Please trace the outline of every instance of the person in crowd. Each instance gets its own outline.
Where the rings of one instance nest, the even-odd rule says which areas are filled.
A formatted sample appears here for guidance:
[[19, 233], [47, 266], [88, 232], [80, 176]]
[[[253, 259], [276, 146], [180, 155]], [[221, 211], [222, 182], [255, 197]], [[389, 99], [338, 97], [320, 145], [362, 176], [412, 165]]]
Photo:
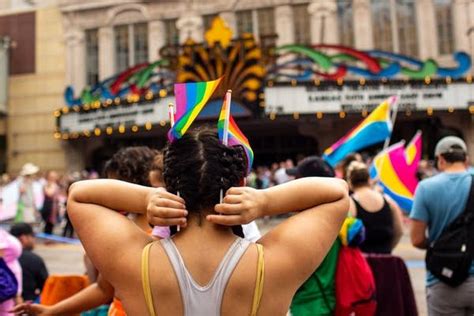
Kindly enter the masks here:
[[[113, 180], [82, 181], [72, 185], [69, 196], [68, 211], [86, 251], [103, 276], [113, 284], [116, 295], [121, 299], [129, 315], [217, 315], [221, 314], [256, 315], [285, 314], [295, 291], [317, 268], [336, 238], [349, 206], [347, 187], [344, 181], [333, 179], [309, 178], [297, 180], [264, 190], [241, 187], [246, 171], [244, 154], [240, 147], [225, 147], [219, 140], [215, 130], [200, 129], [187, 132], [183, 137], [168, 145], [164, 152], [164, 178], [167, 192]], [[254, 244], [235, 236], [229, 226], [244, 224], [263, 216], [284, 213], [290, 210], [299, 213], [273, 229]], [[125, 218], [119, 215], [118, 210], [142, 214], [148, 211], [151, 224], [181, 225], [182, 229], [172, 238], [155, 241]], [[221, 188], [226, 192], [223, 203], [219, 203]]]
[[348, 155], [337, 165], [336, 170], [336, 176], [343, 179], [347, 179], [347, 169], [350, 164], [354, 161], [363, 162], [362, 154], [358, 153], [352, 153]]
[[[319, 267], [314, 272], [297, 291], [293, 297], [290, 309], [292, 316], [329, 315], [333, 315], [336, 306], [335, 289], [335, 276], [340, 244], [337, 240], [331, 248]], [[335, 173], [331, 166], [326, 163], [323, 159], [317, 156], [309, 156], [299, 162], [296, 168], [287, 169], [287, 173], [297, 179], [309, 177], [326, 177], [331, 178], [335, 177]]]
[[396, 203], [389, 197], [372, 188], [370, 181], [370, 177], [368, 167], [364, 163], [354, 160], [349, 165], [346, 172], [347, 181], [352, 192], [351, 199], [350, 213], [355, 217], [360, 218], [365, 227], [366, 237], [364, 241], [359, 247], [364, 253], [379, 253], [390, 254], [399, 241], [402, 235], [402, 214], [400, 209]]
[[[414, 246], [421, 249], [426, 249], [430, 243], [437, 240], [445, 229], [459, 216], [464, 212], [467, 202], [472, 180], [468, 168], [467, 146], [463, 140], [453, 135], [440, 139], [435, 148], [435, 156], [437, 160], [437, 167], [441, 173], [420, 182], [416, 190], [412, 210], [410, 214], [411, 222], [411, 241]], [[431, 272], [427, 271], [426, 289], [428, 312], [430, 316], [441, 315], [474, 315], [474, 260], [469, 271], [470, 277], [457, 287], [452, 287], [440, 281]]]
[[32, 226], [26, 223], [16, 223], [10, 229], [10, 234], [16, 237], [21, 243], [23, 250], [21, 255], [18, 259], [22, 270], [23, 288], [22, 297], [24, 301], [37, 301], [43, 287], [48, 276], [48, 271], [42, 258], [33, 252], [36, 243], [35, 236]]
[[276, 185], [282, 184], [287, 182], [293, 179], [292, 176], [288, 175], [286, 172], [286, 170], [293, 167], [293, 165], [292, 161], [288, 159], [287, 161], [281, 161], [279, 165], [279, 169], [275, 171], [274, 176], [274, 178]]
[[54, 226], [58, 220], [59, 210], [60, 188], [58, 183], [59, 177], [57, 172], [51, 170], [46, 173], [45, 178], [46, 182], [43, 188], [44, 198], [43, 205], [40, 212], [43, 220], [45, 224], [44, 229], [44, 233], [49, 234], [53, 233]]
[[21, 294], [22, 292], [22, 272], [20, 264], [18, 260], [22, 252], [22, 248], [20, 243], [15, 237], [11, 235], [6, 231], [0, 228], [0, 258], [5, 261], [6, 265], [11, 271], [15, 276], [18, 283], [18, 289], [16, 297], [5, 301], [0, 303], [0, 316], [4, 316], [11, 315], [10, 311], [15, 304], [22, 302]]
[[19, 196], [17, 212], [15, 219], [16, 222], [36, 223], [39, 216], [36, 200], [37, 190], [35, 184], [34, 177], [39, 171], [39, 167], [31, 163], [27, 163], [22, 167], [18, 181], [19, 189]]

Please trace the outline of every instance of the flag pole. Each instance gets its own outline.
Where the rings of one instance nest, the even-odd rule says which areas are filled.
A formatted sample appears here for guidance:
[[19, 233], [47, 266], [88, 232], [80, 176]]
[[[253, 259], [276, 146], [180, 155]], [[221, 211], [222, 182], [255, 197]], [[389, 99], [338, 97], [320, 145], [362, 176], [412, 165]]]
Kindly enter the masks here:
[[[169, 103], [168, 106], [168, 111], [170, 122], [170, 126], [173, 127], [175, 123], [175, 116], [174, 109], [174, 105], [173, 103]], [[180, 230], [181, 226], [178, 224], [176, 228], [178, 233]], [[178, 190], [177, 192], [177, 196], [180, 197], [180, 194]]]
[[175, 123], [175, 116], [174, 109], [174, 105], [173, 103], [169, 103], [168, 107], [168, 111], [170, 122], [171, 127], [173, 127]]
[[399, 92], [396, 96], [392, 96], [389, 101], [391, 106], [393, 105], [393, 111], [391, 116], [392, 130], [392, 131], [386, 139], [383, 147], [382, 151], [386, 149], [389, 146], [396, 119], [398, 111], [398, 101], [400, 98], [400, 94]]
[[228, 89], [226, 93], [225, 98], [226, 111], [225, 116], [223, 132], [223, 144], [227, 146], [228, 144], [228, 132], [230, 116], [231, 108], [231, 98], [232, 90]]
[[[225, 105], [224, 105], [226, 110], [224, 123], [223, 132], [223, 139], [222, 141], [225, 146], [229, 145], [228, 144], [228, 133], [231, 108], [230, 109], [231, 103], [231, 98], [232, 90], [228, 89], [226, 93], [225, 98]], [[220, 203], [223, 203], [224, 193], [222, 187], [220, 190]], [[221, 177], [221, 184], [223, 179]]]

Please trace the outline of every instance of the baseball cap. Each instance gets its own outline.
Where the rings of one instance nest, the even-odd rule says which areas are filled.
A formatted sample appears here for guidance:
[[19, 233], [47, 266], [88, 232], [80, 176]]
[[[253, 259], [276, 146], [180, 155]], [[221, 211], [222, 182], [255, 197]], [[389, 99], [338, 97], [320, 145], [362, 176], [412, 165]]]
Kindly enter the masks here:
[[320, 157], [316, 156], [309, 156], [298, 163], [297, 167], [286, 169], [286, 173], [289, 175], [299, 177], [309, 177], [313, 176], [324, 177], [334, 177], [335, 173], [331, 166]]
[[30, 225], [26, 223], [19, 223], [13, 225], [10, 230], [10, 234], [18, 238], [19, 237], [23, 235], [30, 235], [34, 236], [34, 232], [31, 226], [32, 225]]
[[442, 138], [437, 144], [435, 148], [435, 156], [436, 156], [447, 153], [456, 151], [459, 152], [467, 152], [467, 147], [465, 143], [461, 138], [454, 136], [449, 136]]

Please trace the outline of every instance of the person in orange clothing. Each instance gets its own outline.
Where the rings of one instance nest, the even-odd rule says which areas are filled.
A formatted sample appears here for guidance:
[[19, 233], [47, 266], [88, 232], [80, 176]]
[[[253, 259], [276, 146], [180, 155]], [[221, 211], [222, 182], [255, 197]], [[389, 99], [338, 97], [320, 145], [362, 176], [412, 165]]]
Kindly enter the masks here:
[[[90, 275], [97, 275], [97, 280], [93, 283], [83, 290], [68, 298], [60, 302], [50, 306], [39, 304], [21, 304], [14, 308], [14, 313], [26, 313], [29, 315], [67, 315], [81, 313], [111, 302], [108, 314], [110, 316], [127, 316], [120, 301], [114, 297], [114, 288], [100, 274], [92, 273], [87, 273]], [[147, 147], [129, 147], [119, 150], [105, 165], [104, 172], [107, 178], [120, 180], [141, 185], [150, 186], [151, 184], [158, 185], [163, 182], [162, 177], [162, 156], [160, 152], [151, 149]], [[145, 216], [135, 216], [131, 219], [142, 229], [151, 235], [151, 228]], [[91, 270], [96, 270], [92, 265]]]

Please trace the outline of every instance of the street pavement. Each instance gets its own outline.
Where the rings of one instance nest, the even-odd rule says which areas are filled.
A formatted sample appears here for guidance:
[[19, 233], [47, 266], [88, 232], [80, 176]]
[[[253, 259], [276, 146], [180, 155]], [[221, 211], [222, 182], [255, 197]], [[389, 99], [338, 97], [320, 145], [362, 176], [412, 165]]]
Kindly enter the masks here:
[[[40, 241], [35, 250], [38, 254], [44, 258], [50, 274], [84, 274], [85, 270], [83, 259], [84, 252], [83, 248], [79, 245], [52, 243], [47, 244]], [[399, 256], [404, 259], [408, 268], [416, 298], [419, 315], [423, 316], [427, 315], [424, 282], [425, 275], [424, 260], [424, 251], [418, 250], [411, 246], [408, 235], [408, 229], [406, 223], [404, 229], [404, 234], [400, 242], [394, 251], [394, 255]], [[261, 221], [257, 222], [263, 234], [281, 221], [277, 219], [275, 220]]]

